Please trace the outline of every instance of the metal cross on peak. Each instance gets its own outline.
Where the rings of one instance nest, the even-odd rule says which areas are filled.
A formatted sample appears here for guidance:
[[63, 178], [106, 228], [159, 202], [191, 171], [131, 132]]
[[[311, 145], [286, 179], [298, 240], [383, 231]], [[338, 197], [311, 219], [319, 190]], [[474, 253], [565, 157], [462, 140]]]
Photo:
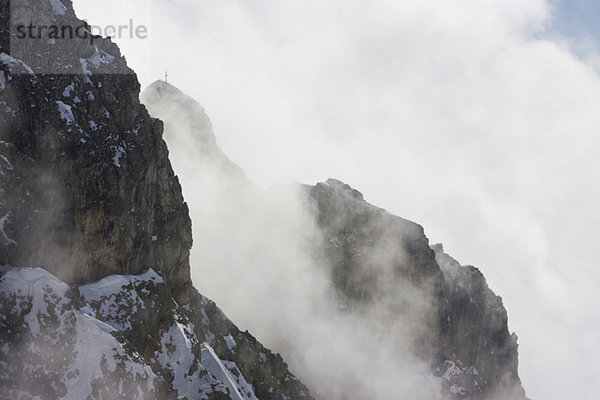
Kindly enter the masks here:
[[165, 78], [164, 80], [166, 84], [168, 81], [168, 73], [169, 72], [165, 71]]

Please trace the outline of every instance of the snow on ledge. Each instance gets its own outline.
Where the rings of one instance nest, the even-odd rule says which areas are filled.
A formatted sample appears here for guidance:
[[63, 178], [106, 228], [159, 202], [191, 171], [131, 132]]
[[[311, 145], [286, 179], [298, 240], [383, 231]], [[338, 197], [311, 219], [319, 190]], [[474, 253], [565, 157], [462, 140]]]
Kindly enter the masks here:
[[[240, 378], [236, 378], [227, 368], [224, 363], [216, 354], [213, 349], [208, 343], [204, 342], [201, 346], [201, 362], [203, 367], [212, 375], [229, 389], [230, 400], [258, 400], [254, 394], [252, 387], [245, 380], [240, 373]], [[241, 380], [239, 386], [236, 382], [236, 380]]]
[[130, 284], [138, 284], [145, 281], [151, 281], [157, 284], [164, 283], [163, 278], [151, 268], [148, 271], [140, 275], [111, 275], [97, 282], [80, 286], [79, 289], [81, 295], [85, 297], [87, 301], [97, 301], [104, 297], [110, 296], [117, 293], [121, 292], [123, 286], [126, 286]]
[[0, 273], [2, 273], [0, 280], [0, 292], [19, 294], [19, 296], [32, 297], [32, 307], [25, 318], [25, 322], [29, 325], [31, 330], [34, 335], [39, 332], [39, 327], [37, 318], [39, 314], [48, 315], [47, 304], [44, 298], [44, 288], [50, 289], [54, 293], [63, 297], [69, 289], [68, 285], [60, 280], [49, 272], [42, 268], [21, 268], [9, 266], [0, 266]]
[[6, 223], [10, 223], [10, 218], [11, 214], [10, 212], [1, 217], [0, 220], [0, 234], [3, 239], [4, 239], [4, 244], [5, 246], [10, 245], [18, 245], [16, 241], [15, 241], [9, 237], [8, 236], [5, 231], [5, 227]]

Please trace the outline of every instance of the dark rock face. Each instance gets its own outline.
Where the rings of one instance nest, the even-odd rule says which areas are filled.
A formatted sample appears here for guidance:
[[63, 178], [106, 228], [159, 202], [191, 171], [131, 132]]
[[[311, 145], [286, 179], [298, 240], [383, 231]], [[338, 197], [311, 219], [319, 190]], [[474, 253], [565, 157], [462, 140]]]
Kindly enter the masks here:
[[380, 312], [383, 326], [386, 318], [420, 322], [413, 325], [410, 335], [415, 341], [410, 347], [418, 358], [429, 360], [437, 353], [439, 330], [438, 318], [443, 280], [422, 227], [412, 222], [392, 215], [365, 202], [361, 193], [340, 181], [330, 179], [311, 188], [308, 195], [315, 205], [317, 221], [323, 232], [325, 240], [323, 245], [326, 258], [331, 269], [332, 282], [340, 297], [339, 302], [352, 311], [357, 309], [370, 315]]
[[518, 374], [518, 360], [516, 335], [508, 333], [507, 315], [500, 298], [489, 289], [481, 272], [472, 266], [464, 267], [444, 253], [441, 245], [430, 246], [421, 226], [388, 213], [365, 202], [362, 194], [344, 183], [331, 179], [308, 189], [307, 195], [315, 211], [315, 216], [325, 235], [324, 252], [330, 261], [332, 281], [345, 307], [369, 310], [375, 307], [386, 310], [382, 315], [382, 325], [385, 318], [400, 319], [414, 317], [415, 313], [421, 315], [425, 322], [421, 329], [413, 332], [415, 355], [430, 363], [433, 372], [442, 379], [443, 391], [448, 398], [477, 400], [482, 399], [526, 399]]
[[318, 207], [317, 219], [325, 234], [330, 240], [326, 248], [327, 255], [333, 268], [333, 281], [347, 299], [361, 303], [368, 303], [377, 299], [385, 287], [384, 280], [389, 278], [386, 272], [390, 272], [396, 283], [409, 281], [416, 286], [428, 286], [433, 278], [439, 286], [439, 271], [432, 251], [429, 246], [422, 227], [412, 222], [392, 215], [365, 202], [361, 193], [338, 181], [331, 179], [325, 183], [320, 183], [310, 190], [310, 197], [315, 200]]
[[465, 388], [465, 394], [475, 399], [483, 398], [517, 399], [526, 398], [518, 374], [518, 355], [517, 336], [508, 331], [508, 317], [501, 298], [493, 293], [487, 284], [483, 275], [477, 268], [470, 266], [463, 266], [443, 252], [442, 244], [432, 246], [436, 254], [436, 258], [444, 276], [447, 306], [445, 315], [447, 319], [440, 322], [445, 328], [442, 345], [439, 372], [444, 371], [447, 382]]
[[[189, 251], [192, 243], [190, 219], [177, 177], [173, 173], [162, 134], [162, 122], [151, 117], [138, 100], [140, 85], [117, 48], [109, 39], [94, 38], [93, 44], [81, 42], [41, 41], [16, 47], [9, 39], [9, 18], [78, 27], [87, 25], [75, 17], [70, 0], [25, 0], [11, 8], [9, 2], [0, 2], [0, 249], [0, 397], [7, 398], [136, 398], [239, 399], [260, 400], [312, 399], [308, 389], [291, 374], [280, 356], [269, 352], [248, 333], [239, 331], [215, 305], [192, 288], [189, 267]], [[214, 347], [213, 370], [202, 363], [202, 353]]]
[[[0, 264], [44, 267], [68, 282], [89, 282], [114, 273], [139, 273], [151, 267], [163, 273], [179, 296], [186, 297], [189, 291], [189, 275], [188, 256], [192, 241], [191, 225], [178, 181], [172, 171], [162, 133], [162, 122], [151, 118], [138, 100], [139, 84], [135, 75], [127, 67], [116, 46], [107, 39], [96, 38], [94, 46], [84, 45], [79, 48], [60, 48], [64, 41], [57, 40], [55, 45], [45, 44], [53, 61], [73, 65], [74, 75], [45, 75], [46, 66], [35, 57], [35, 48], [29, 49], [30, 61], [10, 58], [3, 47], [0, 73], [4, 77], [0, 97], [0, 151], [2, 155], [0, 215], [6, 237], [0, 244]], [[65, 2], [70, 12], [53, 16], [61, 23], [77, 26], [82, 23], [74, 18], [70, 2]], [[50, 8], [50, 1], [18, 2], [26, 10]], [[111, 66], [119, 73], [107, 74], [102, 70]]]
[[[138, 99], [140, 85], [116, 46], [106, 39], [96, 38], [91, 42], [37, 41], [16, 49], [9, 40], [9, 15], [15, 20], [36, 18], [38, 23], [86, 26], [74, 16], [71, 1], [25, 0], [11, 8], [9, 1], [0, 1], [0, 267], [0, 286], [0, 398], [59, 398], [89, 387], [83, 398], [236, 399], [234, 390], [247, 400], [312, 399], [308, 389], [291, 374], [280, 356], [272, 353], [247, 332], [241, 332], [215, 305], [192, 288], [189, 273], [189, 252], [192, 242], [190, 220], [178, 180], [171, 169], [161, 121], [151, 118]], [[338, 292], [340, 308], [379, 313], [382, 327], [388, 319], [417, 318], [423, 323], [410, 327], [415, 355], [431, 364], [431, 370], [442, 379], [445, 394], [452, 399], [526, 399], [517, 374], [517, 338], [508, 331], [506, 312], [477, 269], [458, 265], [438, 246], [430, 247], [422, 227], [367, 204], [359, 192], [333, 179], [308, 190], [317, 220], [326, 237], [322, 254], [330, 261], [332, 282]], [[201, 136], [199, 153], [243, 180], [243, 173], [223, 156], [211, 136]], [[211, 354], [206, 345], [215, 351], [214, 362], [223, 364], [223, 371], [210, 370], [202, 361], [202, 354]], [[175, 102], [182, 97], [165, 85], [157, 102]], [[200, 117], [187, 122], [202, 131], [207, 120]], [[232, 378], [229, 383], [218, 377], [221, 372]]]

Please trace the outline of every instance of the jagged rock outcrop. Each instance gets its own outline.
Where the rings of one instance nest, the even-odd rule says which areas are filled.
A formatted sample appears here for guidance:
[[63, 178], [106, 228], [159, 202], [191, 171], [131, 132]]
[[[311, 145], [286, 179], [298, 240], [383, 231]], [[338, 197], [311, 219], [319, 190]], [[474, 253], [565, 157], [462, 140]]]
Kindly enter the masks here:
[[[0, 3], [0, 209], [0, 398], [80, 399], [121, 398], [132, 399], [312, 399], [306, 387], [291, 374], [280, 356], [267, 350], [247, 332], [242, 332], [210, 301], [198, 293], [191, 285], [188, 256], [192, 242], [190, 220], [177, 177], [171, 169], [161, 121], [151, 118], [139, 99], [139, 82], [111, 40], [88, 36], [87, 40], [49, 39], [18, 42], [9, 32], [15, 23], [56, 25], [87, 29], [87, 25], [75, 17], [70, 0], [28, 0]], [[202, 354], [209, 358], [202, 364]]]
[[446, 320], [441, 319], [440, 324], [445, 327], [441, 343], [441, 348], [439, 361], [442, 362], [437, 372], [442, 374], [451, 391], [456, 391], [457, 398], [466, 397], [475, 399], [495, 398], [505, 400], [526, 398], [518, 373], [518, 348], [516, 335], [508, 331], [508, 316], [501, 299], [488, 286], [484, 276], [478, 269], [472, 266], [463, 266], [444, 252], [441, 243], [431, 246], [435, 253], [435, 257], [444, 277], [445, 313]]
[[[420, 315], [423, 322], [412, 334], [416, 355], [430, 363], [433, 372], [442, 379], [442, 387], [447, 397], [454, 399], [526, 399], [518, 374], [517, 336], [508, 332], [507, 315], [500, 298], [489, 289], [481, 272], [472, 266], [462, 266], [445, 253], [441, 245], [430, 246], [421, 226], [393, 215], [366, 202], [360, 192], [337, 180], [331, 179], [305, 189], [315, 212], [315, 216], [325, 235], [324, 248], [331, 267], [330, 275], [344, 308], [363, 309], [368, 313], [380, 312], [383, 325], [386, 318], [415, 321], [415, 314]], [[400, 332], [387, 332], [394, 336]]]
[[[188, 211], [177, 179], [172, 172], [162, 134], [162, 122], [151, 118], [138, 100], [140, 86], [134, 73], [128, 68], [116, 45], [107, 39], [95, 38], [92, 44], [83, 40], [18, 40], [13, 38], [11, 46], [27, 59], [16, 58], [3, 47], [0, 57], [2, 75], [0, 133], [2, 158], [0, 216], [3, 220], [4, 241], [0, 242], [0, 264], [44, 267], [65, 281], [76, 283], [89, 282], [114, 273], [139, 273], [151, 267], [164, 274], [178, 297], [185, 298], [190, 290], [188, 257], [192, 239]], [[29, 23], [79, 27], [84, 23], [74, 17], [71, 1], [16, 1], [10, 18]], [[52, 74], [49, 63], [71, 66], [68, 74]], [[51, 5], [64, 4], [65, 9], [56, 13]]]
[[[215, 305], [193, 288], [190, 278], [191, 223], [178, 178], [174, 175], [163, 138], [163, 123], [151, 117], [139, 100], [139, 82], [111, 40], [89, 36], [84, 40], [57, 39], [14, 42], [18, 36], [9, 34], [11, 23], [57, 25], [88, 29], [86, 24], [75, 17], [70, 0], [26, 0], [16, 3], [0, 1], [0, 398], [101, 398], [278, 400], [312, 398], [307, 388], [291, 374], [282, 358], [266, 349], [249, 333], [240, 331]], [[461, 266], [436, 245], [431, 247], [421, 227], [368, 204], [359, 192], [338, 181], [330, 180], [304, 190], [325, 239], [313, 252], [326, 261], [340, 311], [363, 316], [375, 329], [373, 337], [399, 338], [397, 350], [412, 352], [403, 356], [424, 360], [441, 381], [445, 397], [458, 400], [525, 400], [517, 372], [517, 338], [508, 331], [506, 311], [476, 268]], [[252, 192], [256, 190], [218, 148], [206, 115], [199, 105], [167, 83], [157, 81], [143, 97], [149, 108], [167, 110], [167, 139], [186, 157], [196, 157], [216, 178], [228, 176], [225, 192], [239, 185]], [[195, 135], [189, 142], [174, 121]], [[355, 389], [350, 381], [345, 390]]]

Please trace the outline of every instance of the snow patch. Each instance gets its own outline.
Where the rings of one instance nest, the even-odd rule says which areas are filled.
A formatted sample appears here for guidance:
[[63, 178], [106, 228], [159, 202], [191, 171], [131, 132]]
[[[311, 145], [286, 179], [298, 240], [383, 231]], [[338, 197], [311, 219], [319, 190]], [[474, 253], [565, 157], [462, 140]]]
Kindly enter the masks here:
[[68, 98], [70, 97], [71, 93], [74, 89], [74, 84], [72, 81], [71, 84], [66, 87], [62, 93], [63, 97], [67, 97]]
[[4, 52], [0, 52], [0, 62], [12, 69], [14, 65], [19, 65], [25, 69], [29, 74], [36, 78], [37, 78], [35, 74], [31, 68], [25, 63], [21, 60], [13, 57]]
[[202, 381], [199, 378], [199, 367], [194, 374], [187, 375], [197, 361], [192, 352], [192, 343], [185, 331], [189, 330], [179, 322], [175, 322], [166, 333], [162, 336], [161, 343], [161, 351], [156, 354], [157, 361], [163, 368], [167, 368], [173, 371], [173, 387], [178, 393], [179, 398], [195, 398], [197, 393], [201, 390]]
[[73, 125], [77, 126], [74, 116], [72, 112], [72, 106], [68, 105], [61, 101], [56, 101], [61, 118], [62, 119], [66, 121], [68, 125]]
[[210, 324], [210, 320], [206, 313], [204, 309], [202, 307], [201, 311], [201, 315], [202, 319], [201, 322], [202, 324], [207, 326]]
[[252, 400], [258, 400], [254, 392], [253, 386], [247, 382], [239, 369], [235, 363], [230, 361], [222, 361], [224, 366], [228, 369], [229, 375], [235, 383], [238, 391], [245, 399]]
[[4, 170], [10, 171], [15, 170], [10, 162], [4, 155], [0, 155], [0, 160], [4, 163], [0, 162], [0, 175], [5, 175]]
[[224, 336], [224, 339], [228, 348], [230, 351], [235, 353], [235, 349], [237, 345], [235, 341], [231, 335], [230, 334], [226, 336]]
[[[67, 400], [76, 400], [88, 398], [92, 393], [93, 380], [104, 377], [103, 362], [109, 371], [116, 371], [117, 363], [123, 365], [129, 376], [135, 376], [152, 390], [157, 377], [150, 367], [135, 361], [131, 358], [118, 340], [112, 335], [114, 328], [85, 312], [91, 309], [87, 305], [78, 310], [72, 308], [67, 293], [69, 286], [42, 268], [17, 268], [5, 266], [0, 268], [3, 274], [0, 280], [0, 292], [8, 297], [15, 296], [27, 301], [14, 301], [17, 315], [27, 310], [24, 320], [33, 338], [43, 341], [53, 341], [52, 337], [42, 335], [42, 326], [46, 329], [46, 320], [50, 318], [59, 338], [64, 334], [74, 335], [74, 345], [64, 357], [69, 360], [69, 354], [75, 355], [67, 366], [62, 380], [68, 392], [60, 399]], [[37, 342], [31, 341], [30, 345], [34, 350]], [[26, 310], [20, 310], [21, 304], [26, 304]]]
[[98, 301], [105, 297], [109, 297], [121, 292], [124, 286], [135, 285], [146, 281], [150, 281], [156, 284], [164, 283], [163, 278], [157, 273], [153, 269], [149, 269], [148, 271], [140, 275], [112, 275], [94, 283], [81, 286], [79, 288], [80, 293], [88, 302], [93, 301]]
[[113, 146], [113, 150], [115, 151], [115, 155], [112, 159], [113, 163], [116, 167], [121, 168], [120, 160], [122, 156], [126, 154], [126, 150], [123, 146], [119, 145], [120, 146]]
[[10, 223], [10, 217], [11, 213], [10, 212], [6, 214], [1, 218], [0, 219], [0, 233], [4, 239], [4, 245], [7, 246], [12, 244], [13, 245], [18, 245], [18, 243], [10, 238], [8, 236], [5, 231], [5, 225], [6, 223]]
[[[42, 268], [24, 268], [0, 267], [0, 271], [5, 272], [0, 282], [0, 292], [7, 294], [14, 293], [27, 298], [31, 298], [31, 308], [24, 319], [30, 330], [33, 335], [38, 335], [40, 331], [39, 316], [51, 316], [48, 312], [48, 304], [45, 299], [47, 294], [51, 293], [63, 298], [68, 289], [67, 285]], [[21, 313], [20, 305], [17, 303], [16, 308], [18, 308], [17, 313]]]
[[[120, 343], [110, 333], [110, 327], [88, 315], [78, 317], [76, 326], [77, 340], [75, 347], [78, 355], [70, 368], [71, 373], [66, 376], [74, 376], [65, 382], [68, 389], [68, 395], [63, 399], [87, 399], [92, 393], [91, 383], [96, 379], [104, 376], [101, 365], [101, 360], [106, 360], [107, 366], [110, 371], [114, 371], [116, 367], [115, 356], [124, 356], [125, 352]], [[147, 366], [137, 365], [130, 361], [130, 368], [139, 376], [146, 376], [152, 380], [156, 379], [154, 372]]]
[[[205, 342], [201, 345], [202, 350], [201, 352], [202, 364], [210, 374], [223, 383], [229, 390], [230, 400], [258, 400], [254, 395], [252, 387], [244, 380], [244, 387], [249, 389], [250, 396], [241, 393], [236, 382], [236, 378], [227, 368], [217, 355], [209, 344]], [[243, 377], [240, 372], [240, 377]]]
[[463, 372], [459, 366], [454, 362], [450, 360], [446, 360], [444, 363], [444, 368], [445, 366], [446, 370], [442, 377], [442, 379], [448, 381], [452, 379], [454, 377], [462, 374]]
[[147, 297], [150, 293], [147, 287], [147, 283], [151, 282], [155, 285], [163, 283], [162, 278], [152, 270], [140, 275], [136, 276], [128, 275], [112, 275], [98, 282], [81, 286], [79, 292], [89, 304], [93, 306], [96, 311], [96, 316], [101, 319], [115, 329], [122, 331], [128, 331], [132, 329], [132, 316], [138, 312], [146, 308], [146, 303], [143, 298]]
[[[67, 364], [59, 379], [68, 389], [61, 399], [74, 400], [89, 398], [98, 379], [104, 379], [108, 374], [116, 374], [118, 387], [122, 389], [126, 379], [133, 377], [139, 386], [131, 388], [139, 393], [129, 398], [144, 399], [144, 388], [153, 391], [159, 378], [148, 364], [135, 352], [131, 353], [117, 338], [125, 325], [111, 321], [112, 313], [126, 312], [128, 320], [141, 310], [142, 304], [136, 309], [127, 309], [124, 305], [141, 302], [139, 294], [152, 289], [147, 283], [163, 284], [164, 280], [152, 269], [140, 275], [113, 275], [96, 282], [80, 286], [79, 291], [85, 302], [77, 305], [71, 302], [70, 287], [42, 268], [16, 268], [8, 266], [0, 267], [0, 299], [17, 299], [11, 302], [15, 315], [26, 313], [23, 317], [33, 339], [27, 346], [27, 351], [35, 353], [52, 341], [63, 343], [66, 337], [74, 339], [62, 349]], [[154, 356], [154, 361], [172, 374], [174, 387], [178, 398], [205, 399], [212, 392], [229, 393], [230, 400], [258, 400], [251, 385], [247, 382], [234, 361], [221, 361], [207, 342], [201, 346], [194, 332], [195, 328], [183, 315], [176, 314], [171, 326], [162, 332], [159, 349]], [[223, 337], [231, 350], [237, 345], [231, 335]], [[6, 353], [20, 351], [7, 345], [0, 350]], [[0, 359], [0, 376], [7, 369]], [[120, 371], [125, 371], [127, 377], [119, 378]], [[208, 319], [203, 311], [203, 320]], [[201, 357], [196, 357], [199, 349]], [[203, 304], [209, 301], [203, 298]]]
[[450, 387], [449, 391], [451, 392], [451, 393], [456, 395], [457, 394], [462, 395], [466, 394], [466, 389], [461, 386], [454, 384]]
[[55, 15], [64, 15], [67, 11], [67, 7], [66, 7], [62, 4], [60, 0], [49, 0]]
[[80, 58], [80, 62], [82, 69], [83, 74], [85, 77], [85, 83], [91, 83], [90, 77], [92, 73], [89, 68], [90, 64], [97, 69], [103, 64], [108, 65], [112, 63], [116, 58], [102, 50], [96, 45], [94, 45], [94, 54], [87, 58]]

